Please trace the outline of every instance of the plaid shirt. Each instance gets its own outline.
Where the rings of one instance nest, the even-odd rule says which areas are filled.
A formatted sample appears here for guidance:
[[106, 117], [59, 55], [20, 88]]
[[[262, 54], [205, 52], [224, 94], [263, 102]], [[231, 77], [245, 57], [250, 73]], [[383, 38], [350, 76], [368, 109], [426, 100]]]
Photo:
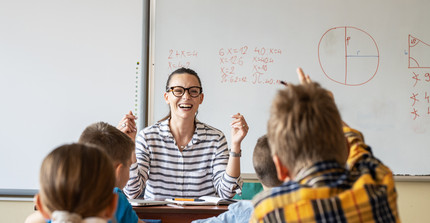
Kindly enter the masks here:
[[261, 193], [256, 196], [253, 201], [255, 208], [250, 222], [288, 222], [292, 223], [323, 222], [400, 222], [397, 207], [397, 195], [391, 170], [373, 156], [370, 147], [365, 146], [361, 133], [345, 126], [344, 131], [350, 145], [350, 152], [346, 168], [333, 161], [327, 161], [316, 163], [310, 168], [300, 172], [294, 181], [285, 182], [283, 185]]

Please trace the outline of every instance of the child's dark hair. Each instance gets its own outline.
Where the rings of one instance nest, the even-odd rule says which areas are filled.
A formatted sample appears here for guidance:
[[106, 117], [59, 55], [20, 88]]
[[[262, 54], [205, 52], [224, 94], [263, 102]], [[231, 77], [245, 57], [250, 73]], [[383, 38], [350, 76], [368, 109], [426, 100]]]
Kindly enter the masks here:
[[273, 161], [268, 141], [267, 134], [258, 139], [253, 153], [253, 165], [257, 176], [262, 184], [268, 187], [275, 187], [280, 185], [283, 183], [277, 177], [277, 173], [275, 165]]
[[119, 162], [125, 165], [130, 161], [135, 145], [133, 141], [125, 134], [113, 126], [107, 123], [103, 122], [97, 122], [87, 127], [82, 133], [78, 142], [87, 144], [87, 143], [95, 145], [102, 148], [111, 158], [115, 162]]

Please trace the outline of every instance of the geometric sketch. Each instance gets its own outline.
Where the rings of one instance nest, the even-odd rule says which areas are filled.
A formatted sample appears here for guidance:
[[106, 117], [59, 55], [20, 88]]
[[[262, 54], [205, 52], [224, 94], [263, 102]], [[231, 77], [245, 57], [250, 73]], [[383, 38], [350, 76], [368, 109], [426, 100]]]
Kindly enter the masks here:
[[430, 45], [413, 36], [409, 35], [408, 40], [409, 38], [409, 54], [408, 52], [409, 57], [409, 61], [408, 68], [430, 68]]
[[327, 30], [322, 36], [318, 45], [318, 57], [321, 68], [327, 78], [339, 84], [350, 86], [357, 86], [365, 84], [371, 80], [377, 73], [379, 66], [379, 50], [375, 40], [366, 32], [358, 28], [347, 26], [342, 27], [337, 27]]

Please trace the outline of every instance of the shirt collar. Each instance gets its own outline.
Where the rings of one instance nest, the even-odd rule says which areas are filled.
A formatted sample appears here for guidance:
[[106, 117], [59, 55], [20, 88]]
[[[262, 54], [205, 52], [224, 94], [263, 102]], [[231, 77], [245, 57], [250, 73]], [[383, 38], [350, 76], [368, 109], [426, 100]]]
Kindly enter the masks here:
[[347, 177], [347, 170], [335, 161], [322, 161], [316, 163], [308, 168], [301, 169], [297, 174], [295, 178], [295, 181], [312, 187], [328, 185], [335, 182], [335, 181], [342, 180]]
[[[207, 129], [206, 127], [203, 123], [196, 119], [195, 122], [195, 128], [193, 136], [192, 141], [193, 144], [197, 144], [199, 141], [207, 139], [206, 138], [207, 133]], [[160, 134], [162, 137], [167, 138], [173, 139], [173, 135], [172, 134], [169, 126], [169, 122], [170, 118], [167, 119], [159, 123], [160, 127]]]

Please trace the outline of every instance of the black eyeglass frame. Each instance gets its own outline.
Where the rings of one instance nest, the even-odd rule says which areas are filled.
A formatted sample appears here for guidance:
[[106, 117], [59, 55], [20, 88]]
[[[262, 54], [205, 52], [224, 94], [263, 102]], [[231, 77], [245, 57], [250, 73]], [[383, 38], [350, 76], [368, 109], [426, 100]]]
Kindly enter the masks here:
[[[202, 87], [198, 86], [192, 86], [188, 88], [185, 88], [181, 86], [171, 86], [168, 90], [167, 88], [167, 92], [172, 92], [173, 95], [177, 97], [182, 97], [185, 93], [185, 91], [188, 91], [188, 93], [191, 97], [195, 98], [199, 96], [203, 93]], [[198, 88], [200, 91], [198, 95], [194, 96], [191, 95], [189, 90], [192, 88]], [[183, 93], [180, 95], [176, 95], [173, 90], [175, 88], [179, 88], [183, 89]]]

